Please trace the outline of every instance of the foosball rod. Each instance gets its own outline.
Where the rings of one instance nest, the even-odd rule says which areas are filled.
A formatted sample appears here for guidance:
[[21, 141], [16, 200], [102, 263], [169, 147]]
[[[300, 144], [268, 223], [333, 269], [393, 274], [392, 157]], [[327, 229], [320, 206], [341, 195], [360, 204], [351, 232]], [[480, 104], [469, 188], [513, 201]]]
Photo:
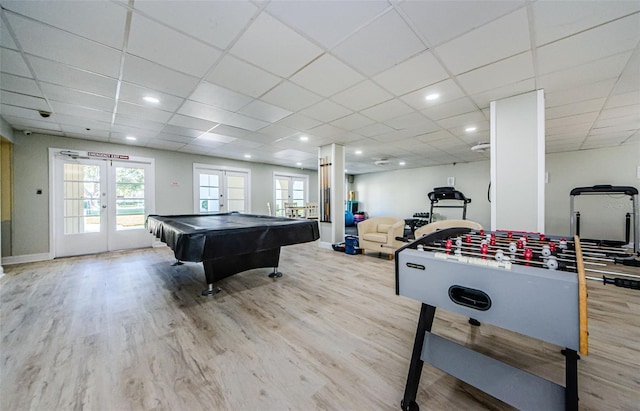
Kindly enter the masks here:
[[[635, 279], [640, 280], [640, 275], [630, 274], [620, 272], [616, 272], [604, 270], [590, 269], [586, 269], [584, 270], [593, 273], [606, 275], [621, 276]], [[576, 267], [574, 266], [567, 266], [567, 268], [576, 269]]]
[[618, 287], [633, 289], [640, 290], [640, 281], [635, 280], [631, 280], [616, 278], [609, 278], [603, 275], [602, 278], [587, 276], [586, 275], [586, 279], [601, 282], [605, 285], [608, 284], [612, 284]]
[[[505, 263], [510, 262], [515, 262], [525, 264], [533, 264], [540, 265], [546, 268], [546, 262], [534, 260], [530, 260], [513, 258], [509, 256], [509, 260], [504, 260], [500, 261], [496, 260], [494, 256], [487, 254], [476, 253], [467, 251], [466, 250], [464, 255], [460, 254], [455, 254], [455, 251], [451, 250], [448, 251], [444, 249], [438, 247], [422, 246], [430, 251], [438, 252], [450, 255], [453, 257], [473, 257], [480, 258], [492, 261], [496, 261]], [[575, 262], [572, 259], [571, 262]]]
[[[492, 250], [494, 254], [484, 254], [466, 250], [473, 250], [474, 247], [466, 246], [464, 245], [460, 246], [454, 245], [449, 251], [457, 249], [465, 249], [466, 254], [476, 255], [489, 258], [494, 257], [497, 250]], [[518, 253], [517, 252], [513, 253], [509, 250], [503, 250], [504, 255], [510, 258], [510, 261], [523, 262], [530, 262], [536, 260], [528, 260], [520, 258], [514, 258]], [[552, 255], [547, 256], [543, 256], [543, 258], [554, 257], [558, 261], [575, 263], [575, 258], [571, 259], [558, 257], [558, 255]], [[606, 264], [604, 263], [589, 261], [585, 261], [585, 264], [596, 266], [606, 266]], [[443, 248], [440, 244], [439, 248], [427, 246], [428, 247], [435, 251], [447, 252], [447, 248]], [[522, 250], [521, 255], [524, 251], [524, 249], [520, 249]], [[541, 264], [545, 264], [544, 262]]]

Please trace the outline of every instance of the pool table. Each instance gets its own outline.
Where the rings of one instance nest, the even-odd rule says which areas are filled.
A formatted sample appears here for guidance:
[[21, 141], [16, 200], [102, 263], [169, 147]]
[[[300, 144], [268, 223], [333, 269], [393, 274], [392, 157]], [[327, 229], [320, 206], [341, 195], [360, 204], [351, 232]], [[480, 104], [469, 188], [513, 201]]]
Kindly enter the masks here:
[[205, 295], [213, 295], [220, 291], [214, 284], [217, 281], [237, 273], [255, 268], [273, 267], [274, 271], [268, 276], [279, 277], [283, 275], [277, 270], [280, 253], [280, 247], [295, 244], [314, 241], [320, 237], [317, 220], [296, 219], [239, 213], [230, 213], [186, 215], [149, 215], [146, 220], [146, 225], [149, 231], [172, 249], [177, 260], [203, 263], [208, 288], [201, 293]]

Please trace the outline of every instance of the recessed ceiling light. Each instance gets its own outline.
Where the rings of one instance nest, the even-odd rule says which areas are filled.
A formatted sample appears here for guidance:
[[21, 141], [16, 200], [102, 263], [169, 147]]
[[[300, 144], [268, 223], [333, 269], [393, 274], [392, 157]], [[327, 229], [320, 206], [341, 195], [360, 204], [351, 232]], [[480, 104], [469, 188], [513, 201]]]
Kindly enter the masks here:
[[296, 164], [297, 166], [301, 166], [303, 164], [301, 162], [297, 162]]
[[307, 136], [300, 136], [299, 140], [302, 141], [308, 141], [309, 139], [309, 137]]
[[127, 141], [128, 140], [133, 141], [137, 140], [137, 138], [133, 136], [126, 136]]
[[400, 164], [398, 165], [402, 166], [406, 165], [406, 162], [402, 161], [398, 163]]
[[465, 131], [468, 132], [472, 132], [477, 130], [478, 129], [474, 126], [472, 126], [465, 128]]
[[362, 150], [356, 150], [355, 153], [357, 155], [361, 155], [362, 154]]
[[245, 153], [244, 158], [251, 158], [251, 155], [250, 154], [246, 154]]
[[424, 98], [429, 101], [430, 101], [438, 99], [440, 95], [437, 93], [433, 93], [428, 95]]
[[147, 102], [156, 104], [159, 103], [159, 99], [156, 98], [151, 96], [145, 96], [144, 95], [143, 100]]

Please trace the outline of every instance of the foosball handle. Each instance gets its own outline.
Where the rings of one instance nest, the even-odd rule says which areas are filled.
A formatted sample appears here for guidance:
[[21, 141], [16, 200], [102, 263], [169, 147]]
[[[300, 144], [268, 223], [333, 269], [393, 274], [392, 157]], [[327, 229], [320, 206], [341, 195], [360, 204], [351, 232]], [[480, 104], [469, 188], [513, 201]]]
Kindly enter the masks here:
[[603, 275], [603, 284], [613, 284], [618, 287], [633, 289], [640, 290], [640, 280], [633, 280], [617, 278], [608, 278]]
[[640, 260], [633, 258], [615, 258], [614, 261], [615, 264], [621, 264], [627, 266], [629, 266], [640, 267]]

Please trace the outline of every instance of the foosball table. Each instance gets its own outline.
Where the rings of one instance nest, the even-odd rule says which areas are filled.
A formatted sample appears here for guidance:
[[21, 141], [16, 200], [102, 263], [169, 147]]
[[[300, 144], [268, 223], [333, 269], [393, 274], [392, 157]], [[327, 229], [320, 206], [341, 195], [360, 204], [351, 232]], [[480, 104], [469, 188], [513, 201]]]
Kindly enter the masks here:
[[[578, 410], [578, 375], [577, 360], [588, 353], [587, 280], [596, 280], [621, 287], [640, 289], [638, 276], [607, 271], [602, 269], [611, 263], [637, 265], [637, 256], [623, 249], [604, 250], [594, 245], [581, 243], [579, 237], [568, 239], [531, 233], [505, 231], [487, 232], [465, 228], [447, 228], [420, 238], [395, 251], [396, 293], [422, 302], [404, 395], [401, 404], [403, 411], [419, 410], [416, 398], [422, 367], [425, 362], [519, 409], [544, 410]], [[476, 326], [484, 322], [562, 347], [565, 360], [565, 386], [560, 385], [490, 357], [433, 333], [432, 326], [437, 307], [469, 317], [469, 323]], [[623, 278], [607, 278], [606, 274], [623, 276]]]

